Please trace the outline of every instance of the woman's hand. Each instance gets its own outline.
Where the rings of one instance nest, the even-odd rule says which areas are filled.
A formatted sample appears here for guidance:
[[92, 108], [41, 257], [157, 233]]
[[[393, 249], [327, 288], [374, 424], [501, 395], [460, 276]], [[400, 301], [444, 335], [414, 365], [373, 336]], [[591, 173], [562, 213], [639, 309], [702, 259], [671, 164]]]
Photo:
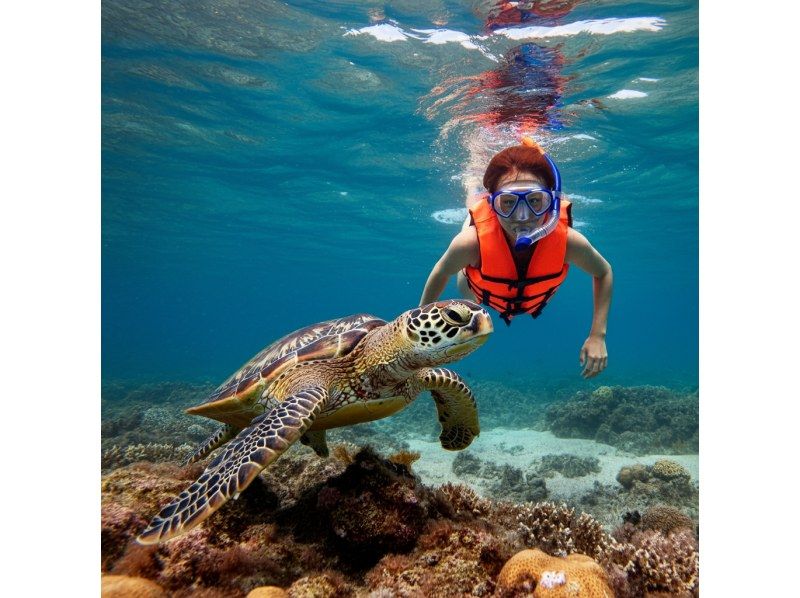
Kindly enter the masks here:
[[605, 369], [607, 365], [607, 354], [605, 338], [599, 335], [590, 335], [584, 343], [580, 351], [580, 363], [584, 368], [581, 374], [583, 378], [588, 379], [594, 377]]

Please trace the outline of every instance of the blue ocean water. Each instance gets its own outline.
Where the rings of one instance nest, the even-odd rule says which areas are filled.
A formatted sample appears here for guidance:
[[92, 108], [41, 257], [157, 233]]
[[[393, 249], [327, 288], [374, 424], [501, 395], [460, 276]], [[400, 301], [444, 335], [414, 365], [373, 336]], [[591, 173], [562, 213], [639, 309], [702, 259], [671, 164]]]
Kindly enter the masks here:
[[[103, 379], [221, 381], [264, 346], [289, 331], [317, 321], [365, 311], [389, 319], [417, 304], [428, 273], [461, 225], [464, 200], [462, 178], [477, 150], [514, 143], [519, 127], [528, 127], [559, 164], [578, 228], [614, 266], [615, 287], [608, 329], [609, 368], [598, 379], [581, 381], [577, 355], [592, 322], [591, 277], [575, 269], [539, 319], [520, 318], [507, 328], [497, 317], [491, 341], [453, 368], [471, 377], [591, 388], [603, 383], [696, 386], [698, 375], [698, 27], [696, 2], [534, 2], [531, 9], [501, 12], [497, 2], [223, 1], [164, 1], [147, 6], [128, 0], [103, 2], [102, 311]], [[445, 296], [458, 294], [453, 283]]]

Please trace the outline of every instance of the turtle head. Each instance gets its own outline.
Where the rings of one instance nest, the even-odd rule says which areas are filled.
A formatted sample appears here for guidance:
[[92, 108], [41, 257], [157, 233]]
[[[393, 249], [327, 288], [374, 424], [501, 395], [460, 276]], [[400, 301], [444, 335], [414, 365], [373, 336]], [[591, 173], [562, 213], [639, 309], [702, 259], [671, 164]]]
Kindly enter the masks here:
[[491, 318], [487, 311], [475, 303], [467, 300], [447, 300], [428, 304], [404, 313], [400, 318], [412, 357], [412, 361], [420, 366], [435, 366], [455, 361], [467, 355], [482, 345], [493, 331], [493, 326]]

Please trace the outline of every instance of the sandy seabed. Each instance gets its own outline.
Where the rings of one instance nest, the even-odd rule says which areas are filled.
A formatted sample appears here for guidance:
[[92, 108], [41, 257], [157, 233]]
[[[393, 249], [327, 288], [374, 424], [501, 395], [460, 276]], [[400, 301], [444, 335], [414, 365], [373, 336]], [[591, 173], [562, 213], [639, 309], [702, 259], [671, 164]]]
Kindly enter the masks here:
[[[559, 438], [548, 431], [538, 431], [526, 429], [514, 429], [495, 428], [482, 432], [466, 450], [483, 460], [493, 462], [498, 465], [507, 464], [527, 471], [536, 459], [549, 454], [570, 454], [582, 457], [596, 457], [599, 461], [600, 472], [576, 478], [568, 478], [558, 475], [547, 479], [547, 486], [550, 492], [549, 500], [569, 502], [590, 491], [596, 481], [606, 485], [617, 486], [616, 476], [622, 467], [636, 463], [650, 465], [663, 458], [679, 463], [690, 473], [692, 482], [698, 482], [699, 468], [699, 455], [663, 455], [659, 454], [639, 455], [591, 440]], [[421, 437], [405, 437], [412, 451], [420, 452], [421, 457], [413, 468], [427, 486], [435, 486], [448, 482], [459, 482], [458, 477], [452, 471], [453, 462], [459, 453], [443, 450], [438, 442]], [[471, 485], [482, 495], [489, 496], [488, 480], [471, 481]]]

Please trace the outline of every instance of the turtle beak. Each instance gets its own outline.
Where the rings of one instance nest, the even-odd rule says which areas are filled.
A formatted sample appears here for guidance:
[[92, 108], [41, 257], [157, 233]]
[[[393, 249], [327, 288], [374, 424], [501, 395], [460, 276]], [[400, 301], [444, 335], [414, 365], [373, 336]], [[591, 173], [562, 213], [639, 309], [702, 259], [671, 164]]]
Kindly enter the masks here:
[[460, 357], [469, 354], [485, 343], [493, 331], [493, 324], [490, 316], [484, 309], [475, 315], [469, 326], [463, 330], [470, 332], [470, 336], [465, 340], [457, 345], [448, 348], [444, 353], [449, 357]]

